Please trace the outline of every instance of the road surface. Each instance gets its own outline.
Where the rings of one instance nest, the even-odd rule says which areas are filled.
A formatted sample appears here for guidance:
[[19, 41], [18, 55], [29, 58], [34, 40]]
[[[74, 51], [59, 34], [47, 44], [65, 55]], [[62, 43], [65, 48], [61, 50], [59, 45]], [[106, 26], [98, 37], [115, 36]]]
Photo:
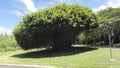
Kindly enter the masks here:
[[26, 65], [20, 65], [8, 64], [0, 64], [0, 68], [54, 68], [56, 67], [48, 66], [38, 66]]

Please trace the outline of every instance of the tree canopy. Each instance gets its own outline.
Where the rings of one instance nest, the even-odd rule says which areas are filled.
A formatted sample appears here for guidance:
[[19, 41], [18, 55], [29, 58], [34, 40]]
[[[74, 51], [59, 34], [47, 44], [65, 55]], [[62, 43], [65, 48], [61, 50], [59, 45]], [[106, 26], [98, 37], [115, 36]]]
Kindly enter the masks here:
[[70, 47], [78, 35], [83, 31], [87, 30], [92, 29], [98, 26], [97, 24], [97, 20], [96, 16], [89, 8], [85, 7], [75, 4], [70, 5], [64, 4], [58, 4], [60, 5], [56, 5], [56, 6], [41, 10], [38, 11], [34, 13], [32, 13], [25, 15], [23, 19], [14, 30], [14, 32], [13, 32], [17, 41], [21, 48], [25, 50], [30, 49], [44, 47], [50, 47], [58, 49], [61, 49]]
[[99, 11], [97, 14], [99, 17], [99, 22], [104, 23], [106, 22], [107, 24], [110, 20], [111, 18], [113, 23], [114, 22], [120, 20], [120, 8], [112, 8], [110, 7], [104, 10]]
[[[85, 43], [91, 44], [89, 43], [98, 43], [98, 41], [100, 46], [102, 43], [100, 42], [105, 42], [103, 44], [108, 44], [109, 40], [108, 39], [108, 35], [113, 35], [112, 39], [114, 39], [114, 43], [119, 43], [120, 41], [120, 8], [108, 8], [104, 10], [102, 10], [100, 11], [96, 13], [96, 14], [98, 18], [99, 27], [90, 31], [86, 33], [84, 33], [85, 38], [84, 41], [89, 41]], [[94, 34], [94, 38], [93, 36]]]

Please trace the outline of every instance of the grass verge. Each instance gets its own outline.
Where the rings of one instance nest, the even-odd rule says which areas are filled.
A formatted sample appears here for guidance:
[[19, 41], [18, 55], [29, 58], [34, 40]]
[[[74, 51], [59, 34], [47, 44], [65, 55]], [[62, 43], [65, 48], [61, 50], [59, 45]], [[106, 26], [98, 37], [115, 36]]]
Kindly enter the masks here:
[[113, 57], [115, 60], [110, 62], [109, 60], [108, 62], [109, 56], [109, 49], [105, 48], [95, 49], [97, 48], [87, 48], [81, 47], [83, 48], [76, 48], [65, 51], [58, 52], [49, 50], [35, 51], [30, 52], [21, 50], [15, 51], [5, 52], [1, 52], [0, 55], [0, 63], [18, 64], [39, 65], [51, 66], [55, 66], [63, 68], [69, 67], [67, 68], [120, 68], [120, 50], [113, 50]]

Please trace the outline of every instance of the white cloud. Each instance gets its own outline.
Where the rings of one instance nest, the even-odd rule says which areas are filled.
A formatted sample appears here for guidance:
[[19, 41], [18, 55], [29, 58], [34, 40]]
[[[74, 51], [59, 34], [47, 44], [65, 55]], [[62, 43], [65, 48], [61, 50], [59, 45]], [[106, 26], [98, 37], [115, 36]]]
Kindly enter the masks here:
[[120, 0], [108, 0], [108, 4], [107, 2], [109, 8], [110, 7], [116, 8], [120, 7]]
[[96, 8], [93, 9], [93, 12], [98, 12], [98, 11], [106, 9], [108, 7], [116, 8], [120, 7], [120, 0], [107, 0], [107, 4], [105, 5], [101, 5], [100, 7]]
[[24, 16], [24, 13], [18, 10], [13, 10], [12, 13], [13, 14], [19, 17], [22, 16]]
[[33, 1], [31, 0], [21, 0], [26, 6], [27, 9], [31, 12], [36, 12], [36, 9]]
[[101, 10], [103, 10], [107, 8], [107, 6], [103, 5], [98, 8], [94, 8], [93, 11], [93, 12], [97, 12]]
[[3, 34], [8, 33], [6, 34], [11, 35], [12, 34], [12, 30], [7, 28], [3, 27], [0, 26], [0, 34]]
[[67, 0], [59, 0], [59, 2], [65, 2]]

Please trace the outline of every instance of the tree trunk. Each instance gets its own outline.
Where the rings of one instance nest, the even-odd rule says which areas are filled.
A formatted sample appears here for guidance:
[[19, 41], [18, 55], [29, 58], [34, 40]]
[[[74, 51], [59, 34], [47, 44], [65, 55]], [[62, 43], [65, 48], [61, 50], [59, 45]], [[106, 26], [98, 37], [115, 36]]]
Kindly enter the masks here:
[[71, 42], [67, 43], [68, 42], [64, 43], [60, 43], [54, 44], [53, 49], [56, 50], [66, 50], [70, 48], [71, 48], [72, 43]]

